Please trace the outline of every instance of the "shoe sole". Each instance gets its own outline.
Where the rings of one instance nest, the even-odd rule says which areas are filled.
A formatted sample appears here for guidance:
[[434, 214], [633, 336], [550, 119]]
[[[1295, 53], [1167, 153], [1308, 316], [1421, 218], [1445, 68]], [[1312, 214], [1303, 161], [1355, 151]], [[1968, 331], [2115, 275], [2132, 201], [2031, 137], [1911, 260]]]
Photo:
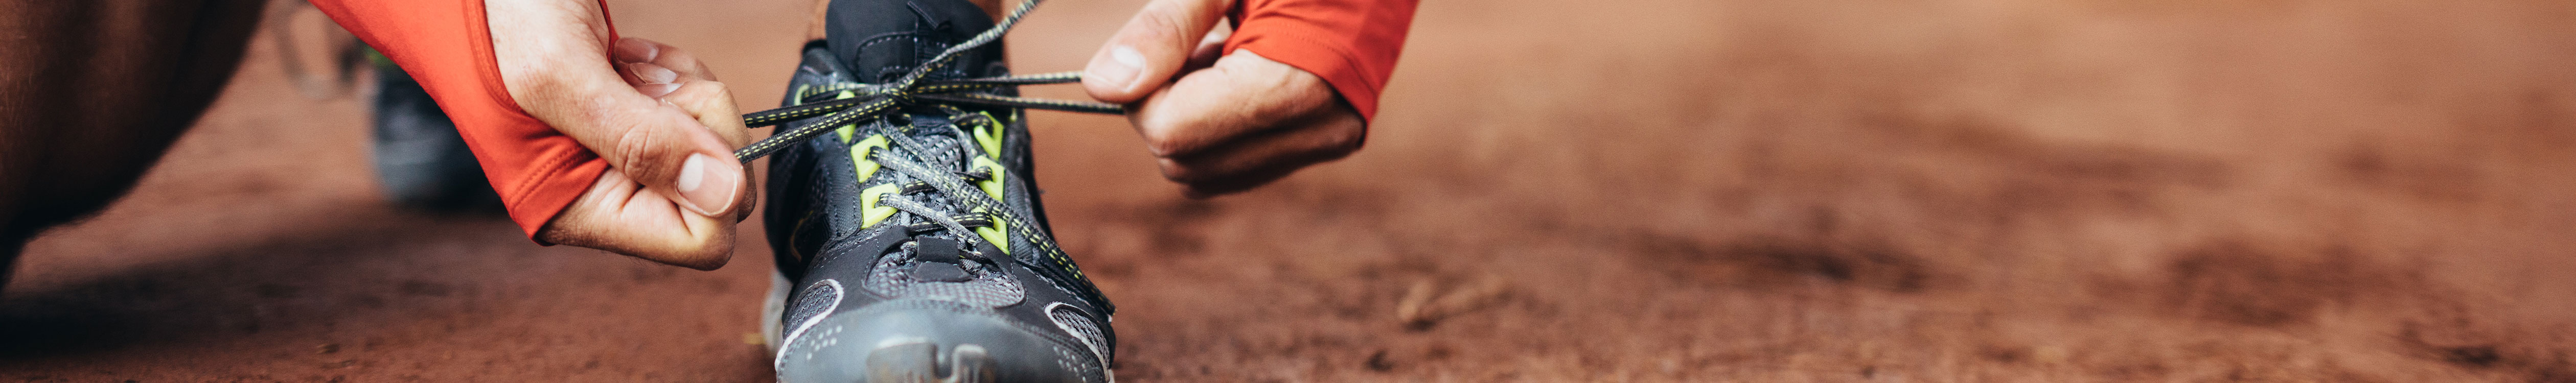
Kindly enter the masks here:
[[771, 275], [772, 284], [765, 300], [759, 322], [762, 323], [761, 334], [765, 343], [761, 344], [769, 355], [777, 355], [778, 347], [782, 340], [782, 326], [781, 321], [787, 305], [786, 299], [791, 294], [794, 283], [778, 272], [772, 271]]
[[821, 383], [933, 383], [1056, 382], [1069, 383], [1114, 381], [1105, 369], [1093, 363], [1094, 353], [1071, 344], [1052, 331], [1014, 322], [990, 312], [950, 301], [906, 299], [883, 302], [811, 321], [811, 325], [790, 329], [780, 357], [781, 381]]
[[891, 340], [878, 346], [869, 353], [865, 363], [869, 383], [994, 383], [998, 364], [985, 348], [976, 344], [961, 344], [952, 348], [943, 359], [938, 344], [925, 340]]

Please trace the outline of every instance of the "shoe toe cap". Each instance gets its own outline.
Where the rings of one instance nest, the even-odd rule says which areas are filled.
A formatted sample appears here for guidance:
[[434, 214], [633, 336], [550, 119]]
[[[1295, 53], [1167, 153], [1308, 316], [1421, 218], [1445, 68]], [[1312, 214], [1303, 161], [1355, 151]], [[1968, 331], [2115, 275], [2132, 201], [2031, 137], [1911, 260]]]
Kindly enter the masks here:
[[[780, 382], [961, 383], [1008, 382], [1105, 382], [1105, 372], [1082, 351], [1071, 349], [989, 312], [977, 313], [970, 309], [910, 308], [862, 309], [828, 317], [795, 334], [778, 357]], [[903, 306], [903, 302], [886, 302], [879, 305]]]

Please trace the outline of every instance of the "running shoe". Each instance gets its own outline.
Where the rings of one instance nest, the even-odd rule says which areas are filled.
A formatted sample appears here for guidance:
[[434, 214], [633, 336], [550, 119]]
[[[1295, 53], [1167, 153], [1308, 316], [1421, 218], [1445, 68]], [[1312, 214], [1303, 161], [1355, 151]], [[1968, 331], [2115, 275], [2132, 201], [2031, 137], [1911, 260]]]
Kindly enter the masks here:
[[479, 164], [451, 121], [440, 109], [421, 85], [389, 61], [380, 61], [375, 70], [379, 86], [373, 101], [373, 157], [378, 179], [387, 198], [399, 206], [432, 213], [502, 212], [502, 203], [485, 178]]
[[780, 124], [781, 137], [822, 130], [804, 138], [775, 138], [742, 152], [772, 157], [765, 218], [782, 285], [773, 293], [775, 366], [781, 382], [1109, 382], [1114, 336], [1109, 325], [1111, 306], [1056, 245], [1036, 197], [1028, 133], [1020, 108], [985, 102], [942, 102], [955, 98], [1015, 99], [1010, 86], [974, 87], [976, 91], [880, 102], [882, 84], [924, 84], [1009, 76], [998, 44], [966, 42], [1000, 31], [982, 9], [964, 0], [835, 0], [828, 6], [827, 39], [807, 44], [782, 111], [804, 106], [849, 108], [860, 100], [883, 109], [793, 119]]

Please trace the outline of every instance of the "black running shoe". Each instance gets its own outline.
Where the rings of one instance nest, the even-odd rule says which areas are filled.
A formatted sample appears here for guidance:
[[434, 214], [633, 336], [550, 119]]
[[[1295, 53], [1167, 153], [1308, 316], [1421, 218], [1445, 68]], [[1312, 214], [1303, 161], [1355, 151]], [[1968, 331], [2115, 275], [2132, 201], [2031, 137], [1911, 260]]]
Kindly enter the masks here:
[[384, 60], [375, 69], [379, 85], [373, 103], [373, 158], [379, 181], [387, 198], [399, 206], [434, 213], [501, 212], [503, 204], [486, 179], [479, 164], [453, 123], [438, 107], [423, 87], [401, 69]]
[[[1036, 198], [1028, 133], [1018, 108], [917, 99], [897, 105], [880, 117], [856, 120], [813, 138], [776, 147], [770, 170], [766, 222], [782, 281], [791, 281], [776, 309], [775, 364], [781, 382], [1108, 382], [1114, 337], [1109, 327], [1110, 305], [1054, 243]], [[833, 89], [896, 82], [934, 56], [994, 26], [983, 10], [964, 0], [834, 0], [829, 7], [828, 39], [808, 45], [789, 91], [788, 106], [851, 101], [862, 94]], [[998, 44], [962, 52], [956, 60], [919, 78], [934, 81], [1007, 76]], [[780, 132], [806, 128], [831, 118], [786, 122]], [[1012, 96], [1008, 87], [985, 89], [989, 96]]]

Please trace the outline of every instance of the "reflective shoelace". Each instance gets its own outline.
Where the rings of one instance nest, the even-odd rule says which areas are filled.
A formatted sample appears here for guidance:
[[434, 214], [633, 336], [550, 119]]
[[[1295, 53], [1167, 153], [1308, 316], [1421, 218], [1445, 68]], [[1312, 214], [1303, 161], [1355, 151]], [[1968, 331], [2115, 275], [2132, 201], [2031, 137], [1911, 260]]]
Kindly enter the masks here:
[[[892, 82], [882, 84], [844, 83], [816, 87], [800, 92], [798, 101], [807, 103], [746, 114], [742, 118], [752, 127], [776, 125], [790, 121], [821, 117], [816, 123], [778, 132], [772, 136], [735, 151], [739, 160], [747, 162], [772, 153], [786, 145], [811, 139], [842, 125], [881, 117], [901, 106], [924, 100], [946, 103], [1111, 114], [1125, 113], [1122, 106], [1097, 102], [1043, 99], [1000, 95], [980, 91], [1023, 85], [1070, 83], [1082, 81], [1078, 71], [955, 80], [922, 80], [929, 74], [953, 62], [961, 54], [998, 40], [1041, 1], [1025, 0], [992, 28], [946, 50]], [[815, 98], [835, 95], [842, 92], [850, 92], [856, 97], [815, 103]]]
[[[885, 117], [925, 100], [956, 119], [945, 125], [961, 140], [971, 136], [960, 127], [964, 124], [984, 124], [995, 132], [1002, 131], [1002, 122], [982, 113], [968, 113], [947, 104], [990, 106], [1110, 114], [1124, 114], [1123, 106], [1094, 102], [1017, 97], [984, 92], [989, 90], [1026, 85], [1073, 83], [1082, 81], [1078, 71], [948, 80], [923, 80], [929, 74], [955, 61], [962, 53], [995, 42], [1041, 1], [1025, 0], [992, 28], [949, 48], [894, 81], [881, 84], [847, 82], [808, 87], [795, 95], [798, 105], [744, 114], [747, 125], [757, 127], [811, 119], [815, 122], [779, 132], [734, 152], [738, 159], [747, 163], [793, 144], [819, 137], [840, 127]], [[985, 241], [973, 228], [992, 227], [1006, 230], [1003, 240], [1014, 234], [1030, 239], [1030, 249], [1006, 249], [1006, 253], [1034, 254], [1038, 257], [999, 257], [1024, 261], [1054, 263], [1028, 269], [1055, 280], [1086, 280], [1085, 276], [1053, 242], [1033, 239], [1048, 238], [1034, 224], [1007, 212], [1007, 204], [972, 184], [996, 176], [990, 173], [940, 169], [919, 160], [940, 149], [907, 132], [883, 135], [892, 144], [860, 154], [871, 161], [917, 181], [899, 188], [895, 196], [865, 195], [884, 205], [932, 222], [901, 228], [913, 232], [947, 229], [969, 245]], [[1115, 308], [1089, 283], [1067, 283], [1063, 286], [1108, 314]], [[937, 192], [964, 207], [969, 212], [953, 213], [902, 197]], [[978, 154], [963, 152], [981, 149], [959, 145], [960, 154], [969, 158]], [[996, 258], [970, 251], [970, 255], [990, 262]]]
[[[916, 180], [897, 189], [893, 194], [899, 197], [944, 191], [939, 184], [930, 180], [945, 180], [955, 184], [966, 185], [993, 177], [990, 172], [957, 170], [939, 171], [931, 169], [931, 165], [915, 161], [932, 151], [945, 152], [947, 148], [935, 148], [908, 134], [886, 134], [895, 144], [884, 148], [870, 148], [862, 156], [908, 178]], [[907, 199], [865, 196], [894, 209], [931, 221], [906, 227], [908, 231], [916, 233], [944, 229], [956, 234], [969, 245], [984, 241], [981, 237], [973, 235], [973, 228], [996, 226], [991, 213], [955, 213], [938, 210], [925, 204]], [[954, 136], [962, 139], [968, 135], [954, 123], [946, 125]], [[979, 154], [963, 152], [970, 149], [958, 144], [953, 149], [970, 158]], [[906, 129], [916, 129], [920, 127], [908, 125]], [[996, 249], [1006, 246], [994, 243]], [[956, 199], [954, 194], [941, 194]], [[950, 108], [951, 113], [963, 112]]]

